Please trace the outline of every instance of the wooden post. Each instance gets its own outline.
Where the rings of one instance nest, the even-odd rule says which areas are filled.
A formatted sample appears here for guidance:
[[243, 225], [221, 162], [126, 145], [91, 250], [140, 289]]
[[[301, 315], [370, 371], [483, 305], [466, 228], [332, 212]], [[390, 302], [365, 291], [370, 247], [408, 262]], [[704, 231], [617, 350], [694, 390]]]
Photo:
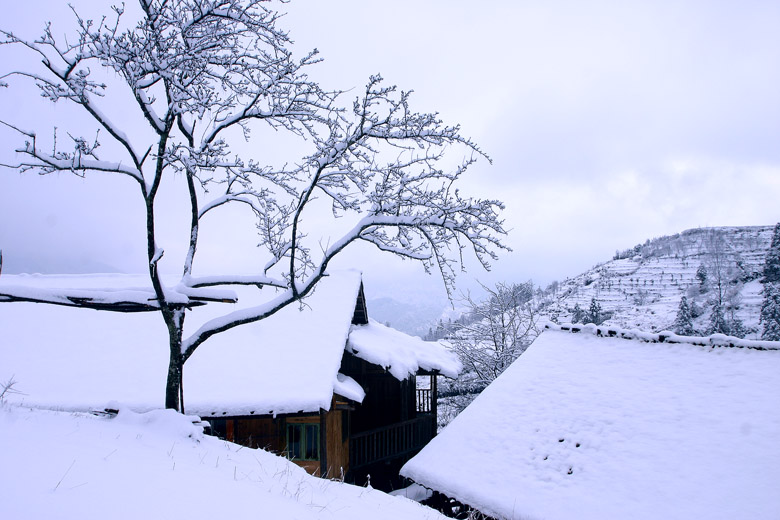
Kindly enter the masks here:
[[232, 419], [227, 419], [226, 422], [226, 440], [230, 442], [234, 442], [235, 441], [234, 430], [234, 420]]
[[328, 433], [327, 430], [327, 416], [328, 412], [320, 409], [320, 432], [319, 436], [320, 452], [320, 477], [328, 477], [328, 465], [327, 449], [328, 445], [327, 438]]
[[401, 402], [400, 419], [402, 422], [410, 418], [409, 404], [410, 398], [409, 399], [410, 392], [416, 393], [416, 389], [410, 383], [411, 377], [402, 380], [400, 386], [401, 398]]
[[431, 378], [430, 405], [431, 412], [434, 419], [434, 423], [433, 436], [435, 436], [438, 422], [437, 407], [438, 396], [437, 387], [437, 380], [438, 376], [434, 373], [430, 376]]

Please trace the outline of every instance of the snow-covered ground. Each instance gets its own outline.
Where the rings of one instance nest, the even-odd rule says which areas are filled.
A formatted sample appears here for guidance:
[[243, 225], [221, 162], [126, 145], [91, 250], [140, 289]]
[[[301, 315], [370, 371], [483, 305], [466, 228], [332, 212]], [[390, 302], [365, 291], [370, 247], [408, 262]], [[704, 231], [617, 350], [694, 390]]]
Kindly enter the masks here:
[[390, 496], [380, 491], [312, 477], [299, 467], [284, 459], [263, 451], [246, 448], [205, 435], [187, 418], [167, 409], [140, 414], [122, 411], [114, 419], [86, 414], [46, 411], [6, 404], [0, 407], [0, 519], [92, 519], [185, 518], [190, 519], [237, 518], [307, 519], [312, 518], [367, 519], [425, 519], [444, 518], [436, 512], [404, 498]]

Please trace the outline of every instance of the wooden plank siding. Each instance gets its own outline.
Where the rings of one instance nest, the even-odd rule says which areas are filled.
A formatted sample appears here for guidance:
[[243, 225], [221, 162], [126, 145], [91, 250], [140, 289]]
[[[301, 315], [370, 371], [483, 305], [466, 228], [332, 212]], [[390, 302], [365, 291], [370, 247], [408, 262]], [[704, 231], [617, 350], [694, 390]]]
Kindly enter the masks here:
[[436, 402], [437, 388], [436, 373], [420, 371], [420, 375], [431, 376], [431, 384], [429, 389], [417, 389], [417, 379], [414, 375], [402, 381], [397, 380], [384, 368], [361, 359], [346, 351], [341, 362], [340, 372], [353, 378], [367, 392], [362, 403], [356, 403], [334, 394], [329, 411], [271, 416], [227, 416], [210, 418], [215, 435], [252, 448], [262, 448], [280, 455], [286, 456], [288, 424], [317, 424], [319, 428], [319, 460], [292, 460], [312, 475], [340, 479], [363, 486], [369, 480], [375, 488], [388, 490], [396, 488], [402, 483], [398, 472], [403, 464], [429, 442], [436, 434]]
[[322, 411], [318, 413], [271, 416], [229, 416], [209, 419], [214, 434], [221, 438], [247, 447], [263, 449], [286, 457], [287, 424], [317, 424], [320, 428], [320, 460], [292, 460], [312, 475], [339, 478], [349, 472], [349, 412], [346, 408], [348, 404], [341, 398], [334, 398], [330, 411]]
[[326, 443], [326, 447], [324, 451], [325, 455], [323, 462], [323, 467], [324, 475], [329, 478], [341, 478], [347, 474], [349, 470], [350, 457], [349, 452], [349, 411], [344, 409], [338, 409], [338, 404], [334, 403], [330, 411], [323, 414], [325, 421], [325, 431], [323, 437]]
[[209, 418], [208, 420], [212, 426], [212, 430], [215, 435], [226, 440], [252, 448], [260, 448], [280, 454], [284, 449], [284, 426], [282, 417], [274, 418], [270, 416], [232, 416], [219, 418]]

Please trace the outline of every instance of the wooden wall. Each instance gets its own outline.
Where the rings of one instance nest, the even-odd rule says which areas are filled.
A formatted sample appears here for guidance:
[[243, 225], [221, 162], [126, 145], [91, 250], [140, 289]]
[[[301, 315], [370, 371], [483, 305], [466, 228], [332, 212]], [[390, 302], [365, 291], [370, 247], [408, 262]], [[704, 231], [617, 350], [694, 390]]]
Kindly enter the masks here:
[[416, 417], [416, 381], [414, 375], [403, 382], [399, 381], [382, 367], [364, 361], [349, 353], [345, 353], [341, 365], [340, 372], [351, 377], [357, 381], [366, 392], [366, 396], [361, 404], [356, 405], [355, 410], [352, 414], [351, 433], [357, 433], [391, 425]]
[[340, 478], [349, 471], [349, 414], [347, 401], [341, 398], [334, 397], [330, 411], [312, 414], [280, 415], [275, 418], [270, 416], [241, 416], [210, 419], [214, 435], [229, 441], [252, 448], [260, 448], [284, 456], [286, 447], [287, 424], [320, 424], [320, 460], [293, 460], [311, 474], [317, 476], [325, 475], [330, 478]]
[[350, 412], [347, 408], [348, 403], [335, 396], [330, 411], [324, 413], [325, 423], [326, 455], [325, 466], [325, 475], [330, 478], [341, 478], [346, 475], [349, 470], [349, 428]]

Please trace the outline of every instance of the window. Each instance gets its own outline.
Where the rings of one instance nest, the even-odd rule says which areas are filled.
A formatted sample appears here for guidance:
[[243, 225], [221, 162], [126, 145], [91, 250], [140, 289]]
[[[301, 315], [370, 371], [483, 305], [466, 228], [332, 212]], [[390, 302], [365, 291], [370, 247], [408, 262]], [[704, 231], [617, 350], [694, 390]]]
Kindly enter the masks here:
[[306, 460], [319, 460], [320, 456], [319, 451], [319, 424], [307, 424], [287, 424], [287, 455], [289, 459]]

